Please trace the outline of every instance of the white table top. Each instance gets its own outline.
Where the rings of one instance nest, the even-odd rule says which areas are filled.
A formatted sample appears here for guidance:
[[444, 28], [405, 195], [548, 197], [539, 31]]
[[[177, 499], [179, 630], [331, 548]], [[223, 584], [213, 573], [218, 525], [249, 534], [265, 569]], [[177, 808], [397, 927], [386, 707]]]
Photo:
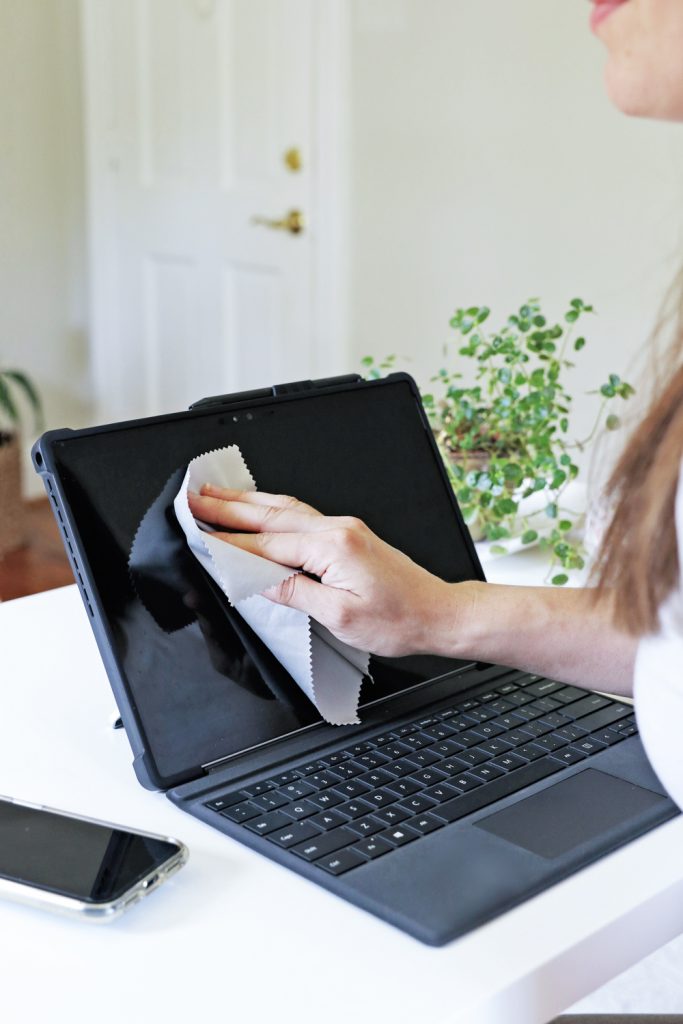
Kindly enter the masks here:
[[109, 725], [115, 704], [75, 586], [0, 605], [0, 793], [181, 838], [191, 849], [190, 863], [176, 877], [122, 918], [103, 926], [68, 921], [10, 903], [0, 903], [0, 961], [2, 965], [2, 1019], [86, 1024], [153, 1019], [174, 1024], [189, 1020], [280, 1021], [324, 1019], [327, 1024], [347, 1024], [348, 1019], [439, 1024], [541, 1024], [683, 930], [683, 817], [677, 818], [462, 939], [442, 949], [428, 948], [178, 810], [163, 795], [146, 792], [135, 780], [126, 736]]

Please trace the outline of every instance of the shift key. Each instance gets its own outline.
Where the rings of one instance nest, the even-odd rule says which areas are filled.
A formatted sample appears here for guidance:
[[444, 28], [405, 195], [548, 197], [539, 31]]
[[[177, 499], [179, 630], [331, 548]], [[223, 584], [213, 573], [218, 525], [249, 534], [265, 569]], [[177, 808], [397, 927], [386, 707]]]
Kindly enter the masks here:
[[358, 836], [343, 826], [317, 836], [306, 842], [302, 842], [290, 848], [292, 852], [308, 861], [314, 861], [327, 854], [333, 853], [345, 846], [358, 842]]

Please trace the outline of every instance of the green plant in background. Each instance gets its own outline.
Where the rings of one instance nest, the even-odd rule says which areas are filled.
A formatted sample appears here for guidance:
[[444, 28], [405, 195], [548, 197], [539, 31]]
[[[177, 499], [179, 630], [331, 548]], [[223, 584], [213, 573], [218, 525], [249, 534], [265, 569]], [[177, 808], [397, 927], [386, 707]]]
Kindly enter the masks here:
[[[621, 420], [612, 410], [614, 399], [629, 399], [635, 389], [615, 374], [591, 393], [598, 396], [595, 424], [586, 438], [574, 440], [570, 425], [572, 398], [565, 384], [566, 372], [575, 365], [567, 356], [577, 354], [587, 345], [584, 334], [577, 336], [577, 323], [595, 309], [578, 298], [571, 300], [562, 322], [550, 323], [543, 314], [538, 299], [530, 299], [496, 332], [483, 328], [491, 312], [486, 306], [458, 309], [449, 323], [455, 332], [459, 356], [475, 364], [475, 383], [464, 387], [461, 373], [442, 369], [431, 379], [443, 386], [443, 395], [422, 394], [423, 399], [465, 521], [476, 533], [494, 543], [492, 553], [505, 553], [504, 540], [521, 535], [523, 545], [537, 541], [550, 555], [549, 577], [555, 586], [568, 582], [568, 571], [584, 567], [585, 551], [576, 529], [578, 514], [562, 505], [565, 489], [580, 474], [574, 455], [586, 447], [603, 424], [610, 431], [618, 428]], [[394, 356], [377, 365], [371, 356], [362, 361], [372, 378], [393, 367]], [[520, 504], [537, 493], [542, 499], [540, 509], [526, 514]], [[540, 536], [539, 518], [551, 527]]]
[[24, 373], [17, 370], [0, 370], [0, 446], [9, 442], [24, 419], [20, 402], [22, 397], [27, 402], [33, 415], [36, 426], [39, 430], [43, 422], [42, 404], [37, 391], [29, 377]]

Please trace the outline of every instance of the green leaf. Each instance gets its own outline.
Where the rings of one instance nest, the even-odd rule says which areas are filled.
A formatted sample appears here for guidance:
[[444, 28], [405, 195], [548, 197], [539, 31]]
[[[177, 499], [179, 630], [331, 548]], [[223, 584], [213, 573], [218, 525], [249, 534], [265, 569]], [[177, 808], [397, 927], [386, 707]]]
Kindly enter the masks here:
[[569, 577], [565, 574], [561, 573], [556, 575], [552, 577], [551, 583], [556, 586], [561, 586], [565, 585], [568, 581]]
[[616, 393], [614, 387], [609, 384], [601, 385], [600, 392], [603, 396], [609, 398], [614, 397]]
[[523, 533], [521, 540], [523, 544], [529, 544], [533, 542], [538, 539], [538, 532], [534, 530], [528, 530]]
[[618, 429], [621, 425], [620, 417], [614, 414], [610, 414], [606, 420], [606, 428], [611, 431]]
[[33, 384], [25, 374], [18, 371], [8, 370], [3, 373], [4, 378], [11, 380], [21, 388], [29, 402], [33, 411], [37, 427], [42, 426], [43, 420], [43, 413], [41, 400]]
[[19, 423], [19, 412], [8, 387], [4, 379], [5, 374], [0, 374], [0, 410], [2, 410], [13, 424]]
[[550, 518], [556, 518], [558, 513], [557, 503], [552, 502], [547, 505], [545, 509], [545, 514]]
[[578, 310], [582, 309], [584, 305], [583, 300], [579, 298], [575, 298], [570, 301], [570, 306]]
[[584, 337], [580, 337], [575, 340], [574, 345], [574, 350], [579, 351], [584, 347], [586, 343], [586, 339]]
[[374, 356], [364, 356], [361, 360], [361, 365], [368, 367], [374, 364]]
[[567, 322], [571, 323], [575, 322], [578, 318], [579, 314], [576, 310], [570, 310], [565, 314], [565, 318]]
[[487, 307], [481, 307], [478, 313], [477, 318], [477, 323], [480, 324], [484, 322], [488, 317], [490, 313], [490, 309]]
[[490, 547], [490, 553], [496, 555], [505, 555], [508, 553], [508, 549], [500, 544], [495, 544]]
[[558, 522], [558, 529], [562, 531], [567, 531], [571, 530], [573, 523], [569, 520], [564, 519]]

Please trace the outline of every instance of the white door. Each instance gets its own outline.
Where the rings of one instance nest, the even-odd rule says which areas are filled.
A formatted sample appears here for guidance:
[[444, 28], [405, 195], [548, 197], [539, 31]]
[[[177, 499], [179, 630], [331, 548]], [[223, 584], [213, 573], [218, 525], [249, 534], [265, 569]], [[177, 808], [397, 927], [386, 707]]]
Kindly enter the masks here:
[[[82, 0], [90, 218], [93, 367], [99, 418], [124, 418], [182, 409], [198, 397], [311, 377], [321, 368], [313, 339], [315, 243], [314, 204], [325, 198], [314, 194], [316, 147], [324, 143], [314, 130], [320, 114], [316, 99], [316, 0]], [[254, 218], [282, 220], [293, 210], [303, 215], [302, 232], [258, 224]], [[300, 156], [300, 168], [290, 153], [294, 148]]]

